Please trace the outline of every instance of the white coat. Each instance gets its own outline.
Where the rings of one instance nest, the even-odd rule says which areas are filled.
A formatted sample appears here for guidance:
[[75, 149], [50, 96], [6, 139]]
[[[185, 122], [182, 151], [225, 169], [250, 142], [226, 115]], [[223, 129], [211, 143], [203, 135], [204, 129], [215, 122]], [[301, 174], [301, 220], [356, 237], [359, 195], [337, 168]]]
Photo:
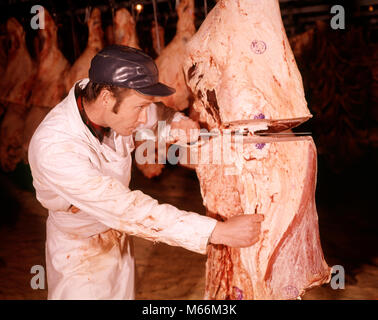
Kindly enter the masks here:
[[[46, 262], [49, 299], [134, 299], [134, 257], [132, 236], [137, 236], [157, 242], [163, 242], [173, 246], [178, 246], [206, 255], [208, 240], [216, 224], [216, 220], [196, 213], [183, 211], [167, 204], [160, 204], [154, 199], [138, 190], [132, 191], [128, 188], [131, 174], [131, 153], [134, 149], [133, 136], [120, 136], [112, 130], [110, 136], [104, 139], [102, 145], [92, 134], [83, 122], [77, 106], [73, 87], [66, 98], [50, 111], [37, 129], [31, 140], [29, 148], [29, 161], [37, 198], [48, 211], [46, 245]], [[148, 107], [146, 127], [151, 126], [159, 120], [158, 115], [169, 114], [172, 121], [172, 112], [158, 112], [156, 104], [152, 104]], [[72, 205], [80, 209], [76, 214], [68, 208]], [[86, 85], [88, 78], [79, 82], [81, 86]]]

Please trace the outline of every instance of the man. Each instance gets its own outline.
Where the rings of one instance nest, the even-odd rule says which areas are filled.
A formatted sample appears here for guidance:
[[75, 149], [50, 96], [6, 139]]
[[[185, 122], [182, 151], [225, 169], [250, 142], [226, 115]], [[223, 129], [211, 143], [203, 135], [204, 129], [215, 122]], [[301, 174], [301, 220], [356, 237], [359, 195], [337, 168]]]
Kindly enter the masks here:
[[80, 81], [71, 89], [67, 97], [48, 114], [36, 131], [29, 146], [29, 160], [38, 201], [50, 211], [47, 221], [46, 260], [49, 299], [134, 299], [134, 259], [132, 235], [155, 241], [161, 241], [174, 246], [179, 246], [205, 255], [208, 243], [221, 244], [237, 247], [250, 246], [258, 240], [262, 216], [253, 215], [234, 217], [223, 223], [196, 213], [183, 211], [167, 204], [160, 204], [155, 200], [139, 191], [132, 191], [128, 188], [131, 170], [131, 153], [134, 149], [133, 134], [136, 128], [154, 128], [158, 120], [168, 120], [164, 135], [169, 135], [168, 130], [174, 128], [195, 128], [196, 124], [184, 116], [153, 103], [154, 97], [171, 95], [175, 90], [158, 82], [158, 70], [152, 59], [141, 51], [130, 47], [115, 45], [101, 50], [92, 60], [88, 79]]

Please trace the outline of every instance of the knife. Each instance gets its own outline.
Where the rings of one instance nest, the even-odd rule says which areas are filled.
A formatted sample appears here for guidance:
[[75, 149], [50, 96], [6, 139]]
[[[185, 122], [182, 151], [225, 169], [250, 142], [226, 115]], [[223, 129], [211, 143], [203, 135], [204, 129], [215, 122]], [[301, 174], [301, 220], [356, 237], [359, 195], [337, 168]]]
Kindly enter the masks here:
[[[243, 138], [235, 139], [236, 142], [251, 143], [264, 144], [262, 143], [279, 142], [308, 140], [312, 132], [284, 132], [300, 125], [312, 117], [311, 115], [307, 117], [285, 119], [257, 119], [239, 120], [223, 123], [219, 131], [217, 132], [200, 132], [199, 137], [204, 138], [216, 137], [225, 134], [230, 134], [234, 138], [240, 136]], [[260, 126], [265, 125], [268, 129], [261, 129], [254, 132], [253, 133], [248, 130], [248, 127], [253, 126]], [[199, 140], [188, 144], [192, 146], [199, 142]], [[208, 141], [201, 140], [203, 143]]]
[[276, 133], [288, 130], [298, 126], [306, 121], [313, 116], [304, 117], [285, 119], [257, 119], [237, 120], [223, 123], [221, 129], [231, 129], [235, 128], [242, 129], [248, 129], [248, 127], [255, 126], [266, 125], [267, 129], [262, 130], [258, 130], [257, 132]]

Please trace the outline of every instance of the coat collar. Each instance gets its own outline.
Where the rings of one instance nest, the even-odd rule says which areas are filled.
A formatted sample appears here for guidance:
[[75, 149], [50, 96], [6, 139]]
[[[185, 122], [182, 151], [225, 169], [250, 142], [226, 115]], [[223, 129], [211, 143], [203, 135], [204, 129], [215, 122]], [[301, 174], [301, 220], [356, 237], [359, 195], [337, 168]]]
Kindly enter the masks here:
[[102, 143], [105, 135], [108, 136], [110, 131], [110, 127], [103, 127], [99, 125], [98, 125], [90, 120], [84, 108], [83, 101], [83, 97], [80, 95], [77, 96], [77, 98], [75, 94], [76, 101], [82, 120], [84, 123], [95, 137]]
[[[94, 136], [90, 130], [85, 124], [82, 119], [77, 105], [75, 94], [75, 88], [77, 84], [82, 88], [89, 82], [89, 79], [78, 80], [70, 90], [67, 97], [62, 103], [65, 110], [64, 112], [69, 118], [69, 122], [70, 134], [75, 137], [81, 137], [88, 142], [94, 147], [99, 150], [106, 150], [107, 152], [113, 149], [113, 151], [124, 155], [131, 152], [134, 148], [133, 135], [123, 137], [115, 132], [114, 130], [110, 129], [109, 137], [104, 138], [104, 143], [100, 143], [100, 141]], [[111, 141], [113, 146], [114, 144], [114, 148], [107, 145]], [[127, 146], [128, 151], [125, 150], [125, 143]]]
[[75, 88], [78, 84], [82, 89], [89, 82], [88, 78], [77, 81], [70, 90], [67, 97], [65, 102], [65, 106], [64, 106], [69, 117], [69, 121], [71, 133], [76, 136], [84, 136], [92, 142], [100, 144], [99, 140], [95, 137], [85, 123], [84, 123], [80, 114], [75, 95]]

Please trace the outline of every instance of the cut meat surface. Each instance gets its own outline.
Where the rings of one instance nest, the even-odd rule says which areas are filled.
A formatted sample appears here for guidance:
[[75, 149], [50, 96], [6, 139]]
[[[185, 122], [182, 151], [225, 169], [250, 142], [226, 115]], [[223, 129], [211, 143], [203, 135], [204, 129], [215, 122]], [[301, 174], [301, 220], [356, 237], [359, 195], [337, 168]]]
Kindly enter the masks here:
[[[201, 162], [196, 169], [200, 183], [203, 199], [209, 215], [220, 220], [225, 220], [234, 215], [259, 213], [265, 215], [259, 241], [251, 247], [238, 249], [219, 245], [210, 245], [206, 271], [205, 299], [295, 299], [303, 295], [309, 288], [328, 282], [330, 278], [330, 269], [324, 259], [319, 236], [315, 197], [317, 162], [316, 148], [311, 137], [296, 141], [255, 144], [233, 144], [230, 150], [221, 136], [212, 139], [200, 149], [200, 157], [207, 155], [210, 161], [214, 155], [223, 155], [219, 162]], [[278, 0], [220, 0], [209, 14], [199, 30], [189, 43], [184, 69], [187, 82], [195, 97], [194, 106], [200, 117], [211, 128], [219, 128], [225, 122], [260, 118], [275, 119], [310, 117], [305, 98], [301, 78], [283, 27]], [[259, 128], [250, 128], [251, 132]]]
[[[304, 294], [305, 290], [328, 281], [330, 273], [329, 269], [323, 257], [318, 231], [318, 225], [315, 201], [316, 171], [316, 148], [310, 136], [307, 141], [276, 143], [267, 144], [264, 148], [265, 156], [253, 145], [254, 151], [247, 153], [252, 160], [245, 160], [246, 154], [240, 154], [233, 150], [231, 165], [220, 164], [198, 165], [196, 170], [200, 183], [205, 205], [209, 215], [222, 221], [234, 215], [262, 213], [265, 218], [262, 224], [262, 234], [258, 243], [250, 247], [239, 249], [216, 245], [210, 247], [207, 264], [206, 299], [227, 299], [236, 296], [233, 287], [238, 287], [244, 298], [253, 299], [294, 299]], [[227, 269], [236, 270], [241, 275], [236, 275], [231, 272], [226, 273], [222, 271], [227, 265]], [[211, 143], [202, 148], [201, 153], [212, 153], [207, 150]]]
[[194, 0], [182, 0], [177, 8], [178, 18], [176, 35], [173, 39], [162, 51], [160, 55], [156, 60], [159, 71], [159, 80], [164, 83], [176, 89], [176, 93], [170, 96], [162, 98], [161, 101], [166, 105], [176, 110], [181, 110], [186, 109], [189, 105], [190, 91], [187, 87], [182, 69], [185, 56], [186, 45], [195, 32], [194, 17]]
[[98, 8], [94, 8], [88, 20], [88, 31], [89, 33], [87, 47], [81, 55], [75, 62], [69, 71], [66, 78], [66, 91], [68, 92], [74, 84], [78, 80], [88, 77], [88, 71], [90, 67], [90, 63], [95, 54], [103, 48], [103, 34], [101, 20], [101, 12]]
[[27, 111], [27, 101], [34, 80], [36, 69], [27, 49], [25, 39], [25, 33], [22, 27], [15, 18], [10, 18], [7, 23], [7, 31], [11, 45], [8, 54], [7, 65], [1, 88], [1, 102], [2, 110], [6, 110], [1, 125], [0, 160], [3, 171], [13, 171], [22, 158], [22, 151], [23, 133]]

